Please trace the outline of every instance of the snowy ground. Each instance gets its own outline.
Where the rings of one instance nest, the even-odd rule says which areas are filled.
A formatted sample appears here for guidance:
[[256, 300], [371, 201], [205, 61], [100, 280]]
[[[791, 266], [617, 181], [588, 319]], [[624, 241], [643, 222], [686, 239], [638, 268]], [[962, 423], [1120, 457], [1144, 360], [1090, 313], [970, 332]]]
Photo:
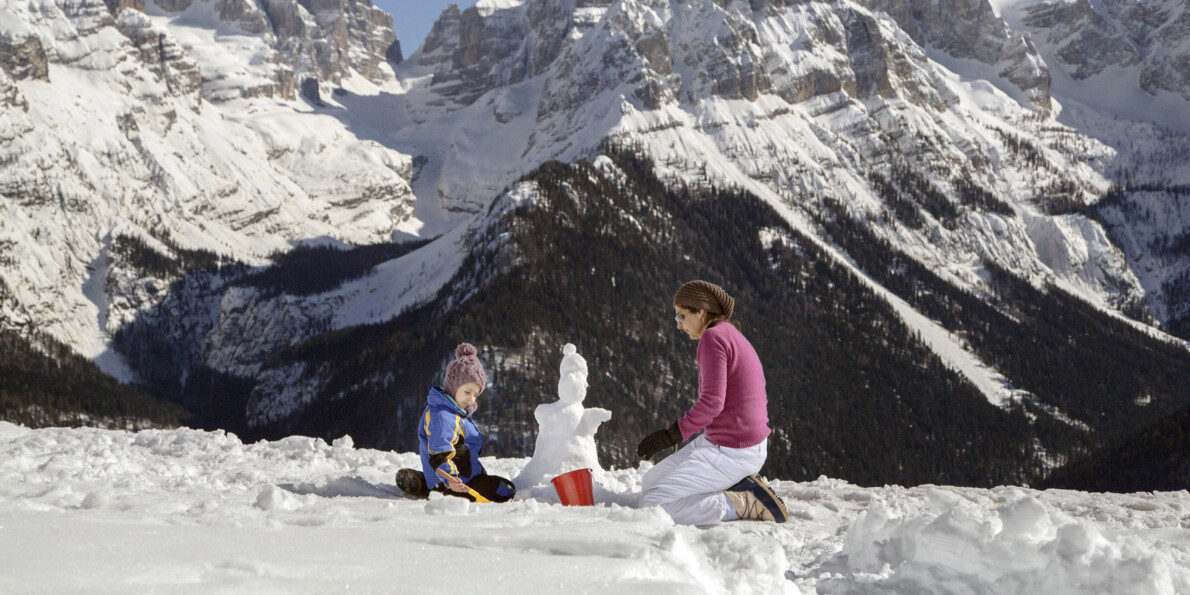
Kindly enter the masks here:
[[[709, 529], [675, 526], [660, 509], [635, 509], [642, 472], [649, 467], [596, 473], [596, 507], [562, 507], [552, 489], [540, 485], [507, 504], [474, 505], [452, 498], [421, 501], [402, 499], [392, 483], [396, 469], [416, 464], [416, 454], [354, 449], [348, 437], [334, 442], [298, 437], [246, 445], [232, 435], [191, 430], [126, 432], [85, 429], [28, 429], [0, 421], [0, 593], [618, 593], [1046, 593], [1190, 593], [1190, 493], [1118, 495], [1002, 488], [987, 490], [944, 487], [864, 488], [825, 478], [809, 483], [773, 481], [794, 517], [784, 525], [740, 521]], [[485, 460], [493, 473], [514, 477], [527, 460]]]

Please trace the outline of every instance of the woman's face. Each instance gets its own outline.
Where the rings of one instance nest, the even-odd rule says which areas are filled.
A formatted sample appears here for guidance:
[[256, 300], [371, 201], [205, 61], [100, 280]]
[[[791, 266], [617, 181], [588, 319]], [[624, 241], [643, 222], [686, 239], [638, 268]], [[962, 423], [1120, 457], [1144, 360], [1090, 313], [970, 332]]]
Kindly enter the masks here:
[[675, 320], [678, 329], [683, 331], [692, 339], [698, 339], [705, 329], [706, 315], [706, 310], [690, 310], [683, 307], [675, 305]]
[[468, 382], [457, 388], [454, 397], [456, 402], [461, 408], [465, 409], [475, 403], [482, 390], [478, 384]]

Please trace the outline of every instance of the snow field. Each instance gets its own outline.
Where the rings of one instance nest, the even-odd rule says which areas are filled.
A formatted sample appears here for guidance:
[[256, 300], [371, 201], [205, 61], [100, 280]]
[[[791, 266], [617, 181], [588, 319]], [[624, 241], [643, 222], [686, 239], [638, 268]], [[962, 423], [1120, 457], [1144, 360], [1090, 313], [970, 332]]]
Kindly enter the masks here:
[[[332, 443], [302, 437], [245, 445], [231, 434], [183, 429], [134, 433], [86, 429], [28, 430], [0, 421], [0, 593], [97, 592], [254, 592], [321, 593], [332, 591], [427, 593], [447, 577], [459, 588], [476, 593], [506, 593], [561, 588], [604, 593], [636, 584], [642, 592], [700, 592], [704, 587], [692, 580], [712, 550], [685, 528], [676, 527], [660, 509], [637, 510], [632, 507], [640, 489], [638, 471], [609, 472], [603, 483], [619, 491], [598, 490], [601, 506], [581, 510], [562, 507], [552, 489], [542, 485], [527, 492], [533, 496], [505, 505], [474, 505], [452, 497], [420, 501], [402, 499], [392, 482], [399, 467], [419, 465], [417, 454], [354, 449], [348, 437]], [[758, 557], [732, 561], [741, 577], [718, 573], [702, 577], [721, 592], [728, 588], [724, 581], [756, 583], [751, 571], [769, 560]], [[525, 460], [484, 460], [492, 472], [512, 477]], [[760, 578], [775, 586], [785, 582], [782, 563]]]
[[[232, 434], [185, 429], [132, 432], [58, 428], [33, 430], [0, 421], [0, 593], [324, 593], [328, 592], [431, 593], [448, 583], [452, 591], [475, 593], [1043, 593], [1057, 595], [1092, 593], [1187, 593], [1190, 583], [1190, 494], [1093, 494], [1013, 488], [978, 489], [930, 486], [865, 488], [828, 478], [802, 483], [773, 480], [773, 488], [787, 501], [792, 519], [785, 525], [736, 521], [709, 529], [674, 525], [661, 509], [636, 509], [645, 462], [636, 469], [595, 471], [596, 507], [562, 507], [548, 483], [522, 490], [511, 504], [482, 505], [448, 497], [419, 501], [402, 498], [392, 482], [397, 468], [417, 465], [418, 455], [355, 448], [349, 436], [328, 443], [303, 436], [245, 445]], [[528, 459], [484, 459], [491, 473], [514, 478]]]

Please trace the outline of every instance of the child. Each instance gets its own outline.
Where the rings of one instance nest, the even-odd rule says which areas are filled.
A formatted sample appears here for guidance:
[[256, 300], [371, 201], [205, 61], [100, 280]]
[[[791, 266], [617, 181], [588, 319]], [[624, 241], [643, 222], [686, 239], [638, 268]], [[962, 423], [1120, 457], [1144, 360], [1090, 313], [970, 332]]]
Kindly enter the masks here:
[[483, 446], [483, 437], [472, 417], [478, 406], [476, 400], [486, 387], [487, 378], [480, 360], [476, 356], [476, 349], [471, 344], [463, 343], [456, 348], [456, 359], [448, 365], [444, 387], [432, 386], [427, 397], [428, 405], [418, 422], [419, 447], [423, 472], [402, 468], [396, 475], [397, 486], [408, 495], [418, 498], [426, 498], [431, 490], [476, 501], [473, 492], [490, 502], [506, 502], [515, 495], [515, 486], [507, 479], [487, 474], [479, 459]]

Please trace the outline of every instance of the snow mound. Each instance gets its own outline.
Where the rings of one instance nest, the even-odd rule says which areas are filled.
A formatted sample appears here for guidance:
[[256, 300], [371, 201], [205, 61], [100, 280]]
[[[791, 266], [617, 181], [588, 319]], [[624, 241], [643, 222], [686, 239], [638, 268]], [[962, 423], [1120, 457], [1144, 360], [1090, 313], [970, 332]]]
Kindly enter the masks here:
[[823, 592], [876, 593], [900, 592], [997, 593], [1044, 593], [1048, 595], [1069, 595], [1099, 593], [1127, 594], [1190, 593], [1190, 577], [1165, 547], [1154, 547], [1136, 535], [1107, 535], [1089, 519], [1079, 519], [1050, 508], [1023, 490], [1008, 490], [1005, 503], [991, 510], [951, 492], [934, 490], [929, 493], [929, 510], [901, 515], [879, 501], [854, 521], [837, 561], [846, 568], [847, 578], [828, 579], [821, 586]]

